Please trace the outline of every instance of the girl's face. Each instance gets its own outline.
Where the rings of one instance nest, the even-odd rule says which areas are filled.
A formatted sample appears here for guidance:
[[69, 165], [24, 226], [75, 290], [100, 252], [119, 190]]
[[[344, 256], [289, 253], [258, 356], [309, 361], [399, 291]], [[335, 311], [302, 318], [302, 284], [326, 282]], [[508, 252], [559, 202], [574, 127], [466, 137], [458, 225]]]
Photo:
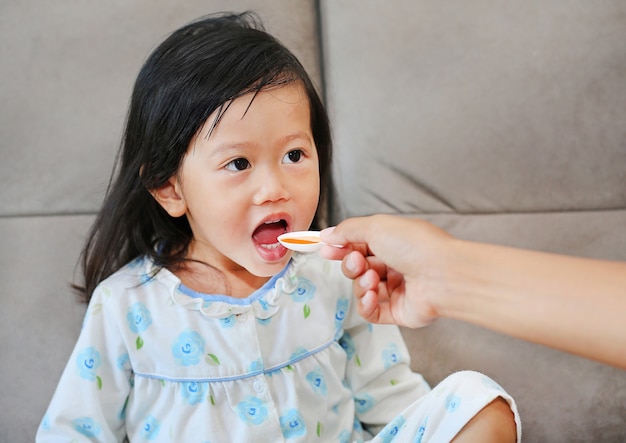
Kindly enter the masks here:
[[178, 173], [165, 187], [155, 192], [155, 197], [172, 216], [187, 215], [193, 234], [193, 239], [189, 249], [189, 258], [205, 261], [224, 272], [226, 277], [244, 274], [260, 277], [268, 277], [279, 272], [286, 264], [291, 254], [277, 241], [277, 236], [285, 232], [309, 229], [318, 205], [320, 182], [317, 152], [310, 126], [309, 101], [304, 89], [298, 82], [262, 90], [253, 98], [253, 93], [234, 99], [210, 135], [208, 133], [217, 113], [210, 116], [191, 144]]

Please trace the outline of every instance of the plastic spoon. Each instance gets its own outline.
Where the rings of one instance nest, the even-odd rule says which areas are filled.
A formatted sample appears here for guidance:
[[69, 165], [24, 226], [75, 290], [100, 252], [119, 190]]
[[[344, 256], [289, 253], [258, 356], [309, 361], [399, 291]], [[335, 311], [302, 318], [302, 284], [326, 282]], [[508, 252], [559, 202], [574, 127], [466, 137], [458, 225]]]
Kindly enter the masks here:
[[[325, 243], [320, 240], [320, 231], [297, 231], [283, 234], [278, 237], [278, 241], [285, 247], [291, 250], [299, 252], [314, 252], [320, 249]], [[343, 247], [340, 245], [332, 245], [336, 247]]]

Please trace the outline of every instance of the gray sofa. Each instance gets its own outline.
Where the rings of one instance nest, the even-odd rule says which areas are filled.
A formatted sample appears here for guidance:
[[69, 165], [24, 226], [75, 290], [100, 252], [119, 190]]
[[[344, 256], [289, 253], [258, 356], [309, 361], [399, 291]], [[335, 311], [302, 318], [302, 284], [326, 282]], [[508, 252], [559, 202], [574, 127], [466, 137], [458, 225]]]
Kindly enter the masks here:
[[[616, 0], [598, 2], [556, 0], [448, 2], [437, 1], [293, 0], [151, 2], [0, 1], [0, 127], [2, 148], [0, 210], [0, 357], [0, 442], [31, 442], [79, 331], [84, 310], [68, 286], [77, 278], [77, 260], [84, 236], [102, 199], [120, 137], [132, 82], [147, 53], [172, 29], [208, 11], [255, 9], [264, 19], [269, 30], [295, 51], [322, 89], [331, 116], [335, 145], [334, 191], [328, 216], [332, 224], [348, 216], [385, 212], [424, 217], [463, 238], [583, 256], [626, 260], [626, 3]], [[483, 371], [498, 381], [518, 400], [526, 442], [626, 442], [626, 372], [462, 323], [442, 320], [424, 329], [404, 331], [416, 368], [434, 385], [453, 370], [468, 369]]]

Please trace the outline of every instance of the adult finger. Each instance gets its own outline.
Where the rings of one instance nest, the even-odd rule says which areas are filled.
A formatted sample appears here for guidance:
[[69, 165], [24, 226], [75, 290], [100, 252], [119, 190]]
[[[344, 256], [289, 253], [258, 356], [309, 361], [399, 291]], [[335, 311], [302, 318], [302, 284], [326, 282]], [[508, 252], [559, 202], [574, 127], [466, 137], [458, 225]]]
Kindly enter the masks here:
[[369, 269], [361, 275], [353, 280], [352, 285], [353, 293], [356, 298], [360, 299], [369, 291], [375, 291], [379, 294], [379, 290], [380, 276], [374, 271]]
[[357, 304], [357, 311], [360, 316], [371, 323], [379, 323], [380, 317], [380, 307], [378, 299], [378, 293], [373, 290], [369, 290], [363, 294], [362, 298], [358, 299]]
[[328, 244], [340, 245], [355, 244], [367, 245], [370, 229], [371, 217], [356, 217], [342, 221], [339, 225], [322, 230], [320, 234], [320, 239], [324, 242]]

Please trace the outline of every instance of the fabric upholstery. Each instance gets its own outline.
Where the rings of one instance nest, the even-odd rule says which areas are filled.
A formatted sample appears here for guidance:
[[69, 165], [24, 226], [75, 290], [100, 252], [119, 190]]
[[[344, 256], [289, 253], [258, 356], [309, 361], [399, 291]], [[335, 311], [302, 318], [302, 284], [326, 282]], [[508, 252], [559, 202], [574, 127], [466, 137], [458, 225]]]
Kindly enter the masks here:
[[[324, 93], [330, 111], [335, 145], [333, 223], [347, 216], [386, 212], [425, 217], [463, 238], [584, 256], [626, 260], [626, 81], [626, 6], [620, 1], [439, 2], [435, 0], [379, 2], [372, 0], [215, 0], [174, 3], [163, 0], [89, 3], [71, 0], [62, 3], [28, 0], [18, 2], [0, 1], [0, 129], [1, 133], [0, 192], [0, 375], [4, 381], [0, 397], [0, 442], [31, 441], [80, 330], [84, 309], [69, 288], [77, 275], [77, 260], [84, 237], [101, 202], [118, 147], [132, 83], [148, 52], [169, 32], [200, 15], [217, 11], [255, 9], [270, 30], [296, 53]], [[517, 400], [524, 426], [524, 442], [626, 441], [626, 372], [472, 326], [442, 320], [422, 330], [404, 331], [415, 366], [432, 385], [459, 369], [479, 369], [503, 385]]]
[[[330, 1], [321, 2], [326, 94], [334, 128], [336, 201], [335, 222], [347, 216], [386, 212], [426, 218], [462, 238], [560, 253], [619, 260], [626, 260], [626, 96], [625, 5], [618, 1], [595, 3], [576, 1], [478, 2], [400, 1], [390, 2]], [[523, 441], [536, 442], [626, 441], [626, 372], [455, 321], [440, 321], [425, 329], [404, 332], [414, 359], [413, 365], [434, 384], [456, 369], [482, 370], [501, 384], [517, 399], [523, 424]]]
[[0, 194], [0, 240], [3, 246], [0, 256], [0, 375], [4, 380], [0, 398], [0, 443], [32, 441], [80, 330], [85, 308], [71, 291], [70, 284], [78, 280], [76, 265], [85, 235], [102, 200], [119, 144], [131, 89], [138, 70], [152, 48], [170, 32], [195, 18], [211, 12], [256, 10], [268, 29], [294, 51], [317, 83], [321, 82], [315, 4], [309, 0], [286, 1], [236, 0], [188, 1], [177, 4], [164, 0], [119, 2], [84, 2], [72, 0], [62, 3], [28, 0], [19, 2], [0, 1], [0, 98], [0, 130], [2, 134], [0, 172], [3, 190]]

